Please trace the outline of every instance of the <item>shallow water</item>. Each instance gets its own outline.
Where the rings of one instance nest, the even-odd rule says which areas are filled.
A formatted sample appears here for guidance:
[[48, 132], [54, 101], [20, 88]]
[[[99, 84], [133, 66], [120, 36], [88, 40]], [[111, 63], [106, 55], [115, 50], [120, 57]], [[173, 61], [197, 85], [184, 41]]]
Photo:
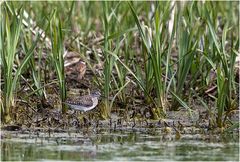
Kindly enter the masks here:
[[[13, 133], [4, 133], [5, 137], [1, 141], [1, 159], [10, 161], [15, 160], [23, 161], [24, 160], [52, 161], [67, 160], [105, 160], [120, 161], [141, 160], [145, 161], [150, 160], [169, 160], [167, 161], [189, 160], [193, 161], [198, 160], [206, 160], [211, 161], [216, 160], [227, 161], [239, 161], [239, 147], [238, 138], [228, 137], [224, 138], [217, 136], [209, 136], [206, 138], [198, 134], [194, 135], [183, 135], [181, 139], [176, 140], [173, 135], [154, 133], [135, 131], [118, 131], [102, 130], [97, 132], [59, 133], [23, 133], [19, 134]], [[231, 139], [227, 143], [225, 139]]]

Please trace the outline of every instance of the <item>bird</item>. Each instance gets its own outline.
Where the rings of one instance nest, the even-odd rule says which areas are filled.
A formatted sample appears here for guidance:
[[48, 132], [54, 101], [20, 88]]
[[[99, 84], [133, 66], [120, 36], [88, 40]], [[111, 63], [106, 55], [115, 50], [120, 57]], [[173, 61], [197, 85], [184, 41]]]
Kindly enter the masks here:
[[84, 112], [86, 112], [95, 108], [98, 104], [98, 99], [100, 98], [101, 94], [99, 91], [95, 91], [93, 92], [89, 95], [80, 96], [79, 98], [74, 100], [74, 101], [67, 100], [64, 102], [62, 103], [66, 104], [72, 109]]

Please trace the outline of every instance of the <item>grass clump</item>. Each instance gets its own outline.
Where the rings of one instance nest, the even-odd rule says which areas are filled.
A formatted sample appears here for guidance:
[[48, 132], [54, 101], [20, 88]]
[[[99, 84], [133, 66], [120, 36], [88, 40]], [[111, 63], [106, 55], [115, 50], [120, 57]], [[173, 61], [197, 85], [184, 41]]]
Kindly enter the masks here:
[[20, 64], [15, 67], [15, 63], [17, 56], [19, 41], [22, 25], [22, 8], [19, 8], [15, 13], [15, 9], [11, 3], [8, 5], [1, 5], [1, 25], [0, 29], [1, 33], [1, 39], [0, 37], [1, 43], [0, 47], [1, 55], [1, 67], [3, 74], [4, 80], [3, 89], [3, 107], [1, 107], [1, 118], [5, 123], [9, 123], [11, 120], [11, 108], [15, 106], [14, 95], [15, 90], [18, 88], [18, 81], [24, 71], [24, 69], [30, 60], [34, 50], [37, 44], [39, 36], [32, 44], [30, 48], [26, 50], [25, 56]]
[[[47, 85], [53, 83], [52, 79], [57, 78], [58, 84], [54, 88], [59, 90], [61, 101], [65, 101], [67, 94], [67, 87], [78, 87], [78, 89], [91, 89], [96, 86], [102, 91], [103, 97], [101, 116], [107, 118], [117, 109], [127, 112], [131, 109], [137, 112], [144, 110], [149, 111], [151, 119], [165, 118], [169, 110], [174, 111], [181, 109], [187, 109], [190, 113], [194, 108], [194, 104], [199, 100], [212, 114], [211, 118], [215, 126], [222, 127], [226, 125], [228, 116], [233, 110], [237, 110], [238, 81], [236, 79], [236, 62], [238, 53], [239, 39], [237, 35], [238, 31], [236, 27], [238, 21], [237, 16], [238, 11], [234, 2], [172, 2], [167, 2], [58, 2], [46, 2], [42, 3], [34, 2], [16, 2], [12, 3], [4, 2], [1, 6], [1, 45], [0, 43], [2, 74], [4, 78], [2, 91], [3, 97], [2, 110], [6, 122], [14, 102], [14, 93], [18, 90], [19, 78], [23, 78], [22, 74], [30, 72], [32, 76], [28, 78], [30, 87], [36, 87], [31, 89], [32, 93], [41, 98], [47, 99], [48, 94]], [[87, 64], [86, 77], [76, 83], [65, 76], [66, 70], [65, 64], [70, 52], [77, 53], [79, 58]], [[44, 29], [45, 38], [42, 33], [40, 42], [36, 33], [33, 40], [31, 36], [21, 36], [28, 27], [22, 25], [24, 12], [29, 13], [35, 21], [36, 26]], [[44, 72], [39, 66], [43, 58], [47, 60], [45, 66], [49, 69]], [[20, 61], [18, 56], [22, 48], [25, 54], [20, 60], [21, 64], [16, 64]], [[67, 108], [62, 104], [62, 112], [66, 114]], [[18, 8], [13, 8], [18, 4], [23, 6]], [[134, 105], [141, 103], [140, 108]], [[90, 84], [84, 85], [84, 80]], [[44, 76], [49, 75], [48, 81]], [[68, 80], [70, 84], [66, 85]], [[102, 8], [97, 10], [94, 8]], [[34, 51], [37, 55], [33, 55]]]

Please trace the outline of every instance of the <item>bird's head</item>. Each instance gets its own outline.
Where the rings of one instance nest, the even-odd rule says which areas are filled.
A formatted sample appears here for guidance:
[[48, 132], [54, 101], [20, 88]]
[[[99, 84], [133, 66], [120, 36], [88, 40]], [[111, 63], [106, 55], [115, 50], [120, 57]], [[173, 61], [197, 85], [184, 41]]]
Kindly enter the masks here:
[[98, 99], [101, 95], [102, 94], [98, 91], [93, 91], [91, 94], [92, 97], [97, 97]]

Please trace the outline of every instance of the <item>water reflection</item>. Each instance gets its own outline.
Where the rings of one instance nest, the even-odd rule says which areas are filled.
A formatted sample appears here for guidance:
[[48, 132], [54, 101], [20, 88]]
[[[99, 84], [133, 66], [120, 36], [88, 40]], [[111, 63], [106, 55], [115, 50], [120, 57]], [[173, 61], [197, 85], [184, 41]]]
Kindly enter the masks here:
[[217, 160], [226, 161], [224, 160], [239, 161], [238, 151], [239, 152], [239, 142], [210, 141], [196, 140], [184, 138], [177, 140], [173, 140], [174, 138], [169, 138], [172, 140], [167, 140], [163, 136], [163, 134], [149, 134], [141, 132], [121, 131], [117, 132], [102, 131], [90, 134], [72, 133], [71, 134], [65, 133], [52, 134], [50, 138], [46, 133], [42, 133], [36, 137], [31, 137], [26, 134], [20, 134], [16, 137], [1, 139], [1, 157], [3, 161], [22, 160], [47, 160], [45, 161], [54, 160], [119, 160], [123, 161], [130, 160], [190, 160], [206, 160], [210, 161]]

